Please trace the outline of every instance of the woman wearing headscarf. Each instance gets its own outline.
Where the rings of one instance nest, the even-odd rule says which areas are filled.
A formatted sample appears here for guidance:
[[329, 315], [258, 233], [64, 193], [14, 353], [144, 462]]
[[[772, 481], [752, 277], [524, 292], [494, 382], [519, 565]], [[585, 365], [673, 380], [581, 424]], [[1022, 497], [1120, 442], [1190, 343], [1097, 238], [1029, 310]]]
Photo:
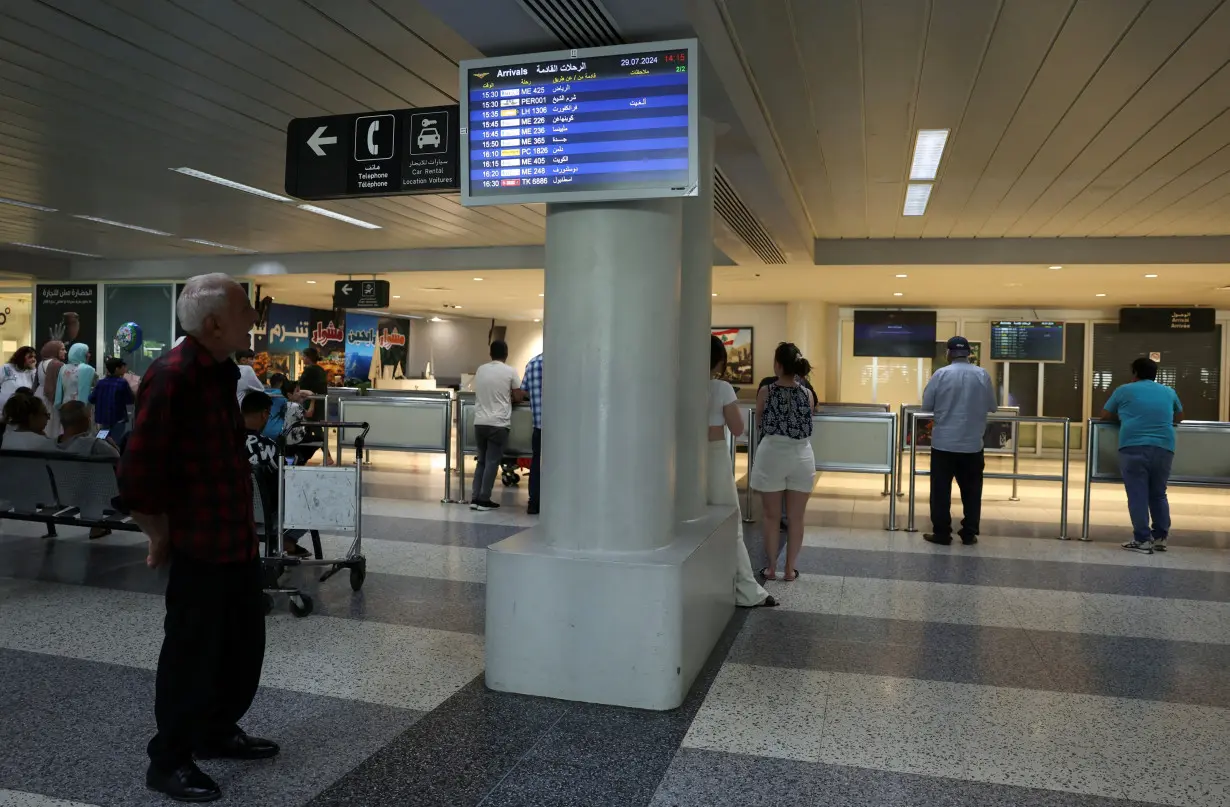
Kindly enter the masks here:
[[96, 369], [88, 363], [90, 352], [88, 346], [83, 343], [77, 343], [72, 345], [68, 352], [68, 363], [60, 370], [56, 402], [57, 410], [63, 403], [71, 401], [80, 401], [87, 404], [97, 375]]
[[61, 390], [60, 383], [60, 374], [64, 365], [65, 347], [61, 341], [50, 341], [43, 346], [40, 354], [42, 358], [37, 368], [35, 393], [43, 402], [49, 411], [50, 419], [45, 429], [45, 435], [53, 441], [57, 439], [61, 432], [58, 414], [58, 398]]
[[[708, 414], [709, 437], [707, 470], [708, 486], [708, 500], [710, 504], [739, 507], [738, 493], [725, 432], [728, 428], [733, 437], [741, 436], [745, 427], [739, 412], [734, 389], [729, 383], [721, 379], [727, 360], [726, 350], [720, 338], [715, 335], [711, 337], [711, 373]], [[762, 606], [771, 607], [778, 604], [755, 579], [743, 534], [742, 518], [737, 519], [735, 598], [737, 607], [749, 608]]]

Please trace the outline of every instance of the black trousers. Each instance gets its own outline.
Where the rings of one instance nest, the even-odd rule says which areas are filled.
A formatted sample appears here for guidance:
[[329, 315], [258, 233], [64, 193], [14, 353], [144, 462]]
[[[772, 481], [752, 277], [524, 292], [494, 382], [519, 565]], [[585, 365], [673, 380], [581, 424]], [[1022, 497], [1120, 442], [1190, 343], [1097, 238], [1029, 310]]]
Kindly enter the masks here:
[[265, 623], [260, 562], [233, 564], [211, 564], [176, 556], [171, 563], [166, 596], [165, 634], [157, 668], [155, 714], [158, 732], [148, 745], [149, 758], [157, 766], [168, 771], [191, 761], [193, 751], [236, 734], [238, 723], [250, 707], [259, 685], [265, 646]]
[[532, 438], [532, 454], [529, 483], [529, 505], [539, 505], [540, 497], [541, 473], [541, 429], [534, 428]]
[[959, 533], [962, 538], [974, 537], [979, 534], [984, 470], [985, 462], [983, 451], [968, 454], [931, 449], [930, 487], [930, 504], [933, 533], [940, 537], [951, 537], [952, 531], [951, 501], [952, 483], [955, 478], [960, 492], [964, 516]]

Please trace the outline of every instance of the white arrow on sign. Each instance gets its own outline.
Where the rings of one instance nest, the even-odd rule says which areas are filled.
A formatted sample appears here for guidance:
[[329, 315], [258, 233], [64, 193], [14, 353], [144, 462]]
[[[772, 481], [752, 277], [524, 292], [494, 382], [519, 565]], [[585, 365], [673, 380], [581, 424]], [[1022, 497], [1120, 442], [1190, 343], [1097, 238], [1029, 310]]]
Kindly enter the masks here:
[[338, 140], [337, 136], [322, 137], [328, 127], [320, 126], [307, 141], [307, 145], [314, 151], [317, 156], [325, 156], [325, 152], [320, 146], [336, 144]]
[[351, 295], [353, 288], [348, 284], [341, 286], [342, 293], [346, 295]]

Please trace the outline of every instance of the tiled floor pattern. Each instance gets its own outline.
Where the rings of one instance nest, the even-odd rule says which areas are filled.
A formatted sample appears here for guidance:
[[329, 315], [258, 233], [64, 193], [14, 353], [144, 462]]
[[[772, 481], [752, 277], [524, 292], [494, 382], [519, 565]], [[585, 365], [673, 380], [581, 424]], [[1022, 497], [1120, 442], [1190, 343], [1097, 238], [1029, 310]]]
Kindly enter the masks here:
[[[481, 686], [485, 547], [534, 522], [519, 508], [484, 514], [438, 504], [439, 473], [377, 463], [365, 503], [365, 550], [371, 565], [364, 591], [353, 595], [343, 576], [321, 585], [296, 572], [318, 604], [312, 617], [297, 621], [280, 607], [271, 618], [264, 683], [247, 728], [281, 739], [286, 752], [272, 763], [209, 767], [227, 790], [226, 805], [330, 805], [667, 807], [776, 804], [1103, 807], [1133, 804], [1230, 806], [1224, 750], [1230, 745], [1230, 563], [1215, 527], [1164, 555], [1135, 557], [1108, 543], [1056, 542], [1026, 519], [1018, 537], [987, 536], [977, 547], [934, 548], [915, 534], [857, 527], [855, 513], [884, 507], [869, 480], [813, 499], [799, 582], [771, 584], [783, 607], [740, 613], [682, 710], [659, 714], [490, 693]], [[33, 526], [0, 525], [0, 805], [157, 805], [141, 781], [159, 636], [162, 579], [146, 570], [140, 536], [116, 536], [90, 543], [67, 529], [60, 541], [45, 542]], [[340, 552], [348, 540], [326, 535], [327, 552]], [[748, 526], [748, 543], [758, 557], [758, 526]], [[511, 506], [524, 492], [504, 490]], [[1206, 510], [1220, 519], [1220, 498]]]

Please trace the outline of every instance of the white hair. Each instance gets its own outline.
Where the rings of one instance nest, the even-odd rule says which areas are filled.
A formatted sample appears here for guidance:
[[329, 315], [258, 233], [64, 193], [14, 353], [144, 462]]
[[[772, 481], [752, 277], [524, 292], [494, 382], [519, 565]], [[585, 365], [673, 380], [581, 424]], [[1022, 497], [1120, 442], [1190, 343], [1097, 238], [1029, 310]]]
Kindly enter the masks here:
[[227, 295], [232, 287], [243, 289], [231, 276], [221, 273], [212, 273], [189, 278], [186, 282], [185, 287], [176, 304], [176, 311], [179, 324], [186, 333], [199, 337], [205, 318], [221, 313], [227, 307]]

